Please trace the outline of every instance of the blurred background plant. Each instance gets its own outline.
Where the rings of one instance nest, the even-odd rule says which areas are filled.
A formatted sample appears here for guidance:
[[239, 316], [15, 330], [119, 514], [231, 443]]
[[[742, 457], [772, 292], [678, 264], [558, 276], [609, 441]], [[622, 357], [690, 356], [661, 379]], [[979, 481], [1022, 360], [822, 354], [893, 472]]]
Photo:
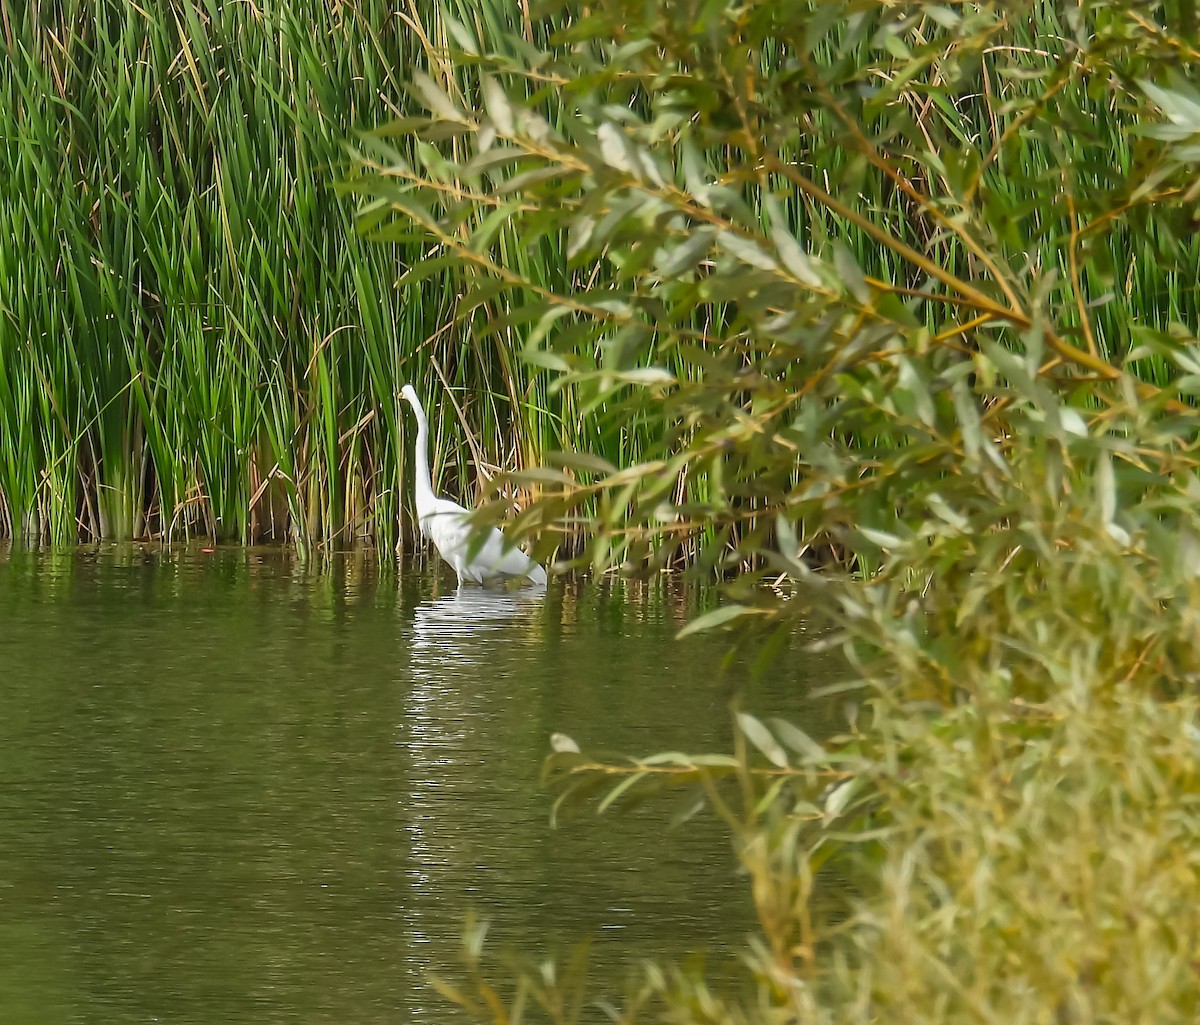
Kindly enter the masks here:
[[[687, 629], [751, 628], [765, 672], [777, 638], [817, 617], [828, 620], [819, 642], [845, 650], [846, 731], [823, 739], [739, 712], [733, 753], [599, 760], [560, 736], [546, 768], [563, 807], [613, 808], [666, 788], [692, 787], [728, 824], [762, 924], [744, 959], [752, 995], [719, 992], [699, 973], [651, 968], [625, 1002], [600, 1003], [615, 1021], [1186, 1022], [1200, 1011], [1197, 729], [1197, 522], [1195, 290], [1196, 143], [1200, 122], [1190, 4], [724, 2], [615, 0], [601, 8], [555, 2], [542, 9], [558, 32], [496, 53], [469, 21], [445, 18], [452, 49], [409, 80], [412, 98], [424, 108], [360, 142], [361, 228], [389, 244], [424, 244], [437, 269], [456, 274], [460, 325], [481, 340], [523, 326], [523, 357], [605, 437], [629, 438], [619, 459], [587, 447], [541, 452], [545, 466], [510, 479], [541, 491], [517, 518], [544, 554], [593, 571], [651, 572], [679, 562], [726, 580], [727, 603]], [[479, 930], [470, 931], [465, 981], [444, 991], [482, 1020], [575, 1022], [588, 1013], [585, 993], [546, 966], [491, 983]], [[809, 899], [830, 863], [854, 867], [858, 896], [841, 922], [817, 922]], [[515, 245], [527, 254], [564, 250], [567, 268], [513, 260]]]

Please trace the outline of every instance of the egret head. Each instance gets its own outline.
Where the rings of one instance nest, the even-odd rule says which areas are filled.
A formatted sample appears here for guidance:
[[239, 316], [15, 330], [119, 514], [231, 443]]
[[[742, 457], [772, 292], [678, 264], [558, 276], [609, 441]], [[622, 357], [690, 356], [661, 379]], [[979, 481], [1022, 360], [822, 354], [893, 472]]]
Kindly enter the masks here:
[[399, 394], [415, 408], [419, 404], [416, 392], [410, 384], [404, 384]]

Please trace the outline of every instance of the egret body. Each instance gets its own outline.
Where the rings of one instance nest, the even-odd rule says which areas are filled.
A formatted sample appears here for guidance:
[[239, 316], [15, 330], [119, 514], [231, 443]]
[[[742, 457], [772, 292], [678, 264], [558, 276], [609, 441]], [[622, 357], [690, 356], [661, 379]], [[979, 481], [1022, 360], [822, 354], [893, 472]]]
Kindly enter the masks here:
[[546, 571], [522, 551], [508, 544], [498, 528], [488, 528], [481, 543], [473, 546], [469, 510], [455, 502], [434, 496], [428, 459], [428, 422], [420, 401], [411, 385], [404, 385], [400, 394], [411, 405], [417, 421], [417, 434], [415, 448], [415, 503], [421, 534], [432, 542], [443, 559], [453, 567], [461, 583], [465, 581], [480, 584], [523, 577], [540, 586], [546, 583]]

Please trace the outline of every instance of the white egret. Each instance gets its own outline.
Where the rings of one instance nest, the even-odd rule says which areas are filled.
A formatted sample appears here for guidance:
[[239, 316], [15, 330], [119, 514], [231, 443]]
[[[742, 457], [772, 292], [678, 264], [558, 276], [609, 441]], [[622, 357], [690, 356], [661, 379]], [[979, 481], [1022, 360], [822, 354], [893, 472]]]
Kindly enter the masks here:
[[412, 386], [405, 384], [400, 394], [412, 407], [418, 426], [415, 448], [415, 495], [418, 520], [422, 534], [433, 543], [443, 559], [453, 567], [461, 583], [465, 581], [481, 584], [512, 578], [527, 578], [535, 584], [544, 585], [547, 579], [545, 570], [522, 551], [509, 544], [497, 528], [488, 528], [481, 543], [473, 542], [469, 510], [454, 502], [434, 495], [428, 460], [428, 422], [419, 398]]

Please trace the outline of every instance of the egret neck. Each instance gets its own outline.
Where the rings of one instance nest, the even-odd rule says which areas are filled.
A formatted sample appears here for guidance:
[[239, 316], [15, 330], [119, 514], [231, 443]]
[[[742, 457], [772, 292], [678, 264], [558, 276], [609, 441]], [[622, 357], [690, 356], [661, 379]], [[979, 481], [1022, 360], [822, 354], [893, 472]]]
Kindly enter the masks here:
[[435, 501], [429, 464], [429, 440], [428, 423], [424, 410], [410, 387], [406, 387], [402, 394], [412, 407], [417, 421], [417, 433], [414, 452], [416, 464], [415, 481], [415, 500], [418, 517], [423, 517], [432, 513]]

